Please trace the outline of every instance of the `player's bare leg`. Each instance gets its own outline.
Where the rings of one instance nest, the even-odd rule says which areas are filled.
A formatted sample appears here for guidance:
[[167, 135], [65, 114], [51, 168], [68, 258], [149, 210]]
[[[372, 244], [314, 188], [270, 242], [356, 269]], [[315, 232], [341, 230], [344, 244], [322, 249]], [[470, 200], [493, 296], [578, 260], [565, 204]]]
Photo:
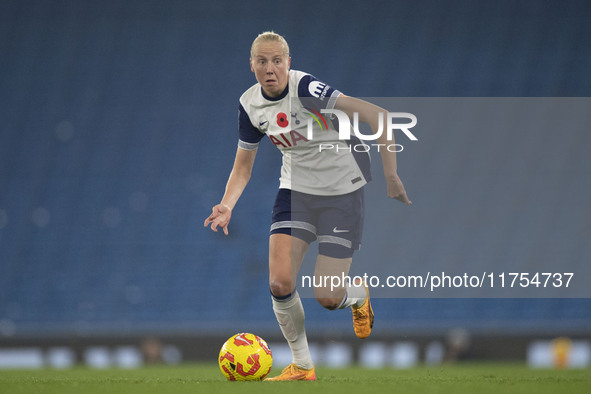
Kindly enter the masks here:
[[308, 243], [298, 238], [285, 234], [271, 234], [269, 241], [269, 280], [271, 292], [274, 296], [279, 297], [287, 295], [295, 289], [297, 276], [304, 257], [309, 247]]
[[304, 312], [300, 297], [295, 289], [297, 275], [305, 254], [308, 249], [308, 243], [298, 238], [283, 234], [271, 234], [270, 239], [269, 258], [270, 286], [273, 299], [273, 308], [281, 330], [291, 349], [293, 358], [292, 364], [283, 370], [279, 376], [265, 379], [269, 381], [298, 380], [315, 380], [316, 378], [313, 364], [309, 350], [305, 328], [305, 319]]
[[344, 283], [352, 262], [352, 258], [334, 258], [322, 255], [318, 255], [315, 271], [315, 283], [325, 285], [321, 287], [314, 287], [315, 295], [319, 303], [324, 307], [328, 309], [343, 309], [348, 307], [352, 307], [354, 330], [357, 336], [362, 339], [368, 337], [372, 330], [374, 318], [373, 312], [370, 301], [369, 290], [366, 284], [361, 282], [353, 283]]
[[329, 310], [337, 309], [340, 305], [347, 294], [346, 284], [341, 279], [348, 274], [352, 262], [352, 258], [333, 258], [320, 254], [317, 258], [314, 274], [314, 294], [320, 305]]

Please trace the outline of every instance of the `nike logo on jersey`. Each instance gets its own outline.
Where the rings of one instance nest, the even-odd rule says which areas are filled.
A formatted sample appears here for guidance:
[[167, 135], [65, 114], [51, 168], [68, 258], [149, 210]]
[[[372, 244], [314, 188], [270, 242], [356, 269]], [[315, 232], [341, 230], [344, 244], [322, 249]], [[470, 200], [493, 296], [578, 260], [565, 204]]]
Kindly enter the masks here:
[[336, 227], [334, 227], [333, 230], [334, 233], [345, 233], [349, 232], [349, 230], [343, 229], [339, 229]]
[[262, 121], [264, 122], [259, 122], [259, 126], [263, 126], [265, 124], [269, 122], [267, 121]]

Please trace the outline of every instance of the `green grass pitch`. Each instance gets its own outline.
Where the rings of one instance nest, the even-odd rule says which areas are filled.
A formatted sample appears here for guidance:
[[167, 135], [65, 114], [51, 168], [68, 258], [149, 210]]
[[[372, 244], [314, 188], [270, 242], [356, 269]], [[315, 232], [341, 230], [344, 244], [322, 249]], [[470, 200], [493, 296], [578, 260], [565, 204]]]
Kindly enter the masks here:
[[[192, 393], [270, 393], [279, 394], [302, 393], [343, 394], [354, 393], [452, 393], [456, 394], [511, 393], [591, 393], [591, 370], [532, 370], [521, 364], [487, 364], [466, 364], [432, 367], [420, 367], [407, 370], [395, 370], [391, 369], [373, 370], [359, 368], [337, 369], [317, 368], [318, 381], [314, 382], [227, 382], [215, 364], [187, 364], [171, 367], [147, 367], [131, 370], [114, 369], [96, 370], [81, 367], [65, 370], [0, 370], [0, 393], [15, 394], [21, 393], [80, 394], [107, 393], [111, 394]], [[272, 376], [278, 374], [280, 369], [276, 368], [271, 372]]]

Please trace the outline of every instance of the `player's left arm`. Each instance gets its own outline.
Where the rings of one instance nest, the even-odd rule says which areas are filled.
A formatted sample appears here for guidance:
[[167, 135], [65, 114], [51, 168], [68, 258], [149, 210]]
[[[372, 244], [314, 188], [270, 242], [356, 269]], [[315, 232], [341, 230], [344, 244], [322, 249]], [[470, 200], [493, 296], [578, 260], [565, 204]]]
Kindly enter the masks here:
[[[336, 100], [334, 108], [345, 112], [352, 120], [354, 112], [358, 112], [359, 120], [369, 125], [373, 133], [377, 133], [379, 126], [379, 112], [383, 113], [384, 123], [387, 118], [388, 114], [385, 109], [363, 100], [341, 94]], [[387, 149], [380, 149], [385, 179], [386, 179], [388, 196], [398, 200], [409, 205], [413, 204], [408, 198], [403, 184], [397, 173], [397, 169], [396, 152], [392, 152]], [[394, 143], [394, 141], [387, 141], [386, 133], [382, 133], [376, 142], [385, 145]]]

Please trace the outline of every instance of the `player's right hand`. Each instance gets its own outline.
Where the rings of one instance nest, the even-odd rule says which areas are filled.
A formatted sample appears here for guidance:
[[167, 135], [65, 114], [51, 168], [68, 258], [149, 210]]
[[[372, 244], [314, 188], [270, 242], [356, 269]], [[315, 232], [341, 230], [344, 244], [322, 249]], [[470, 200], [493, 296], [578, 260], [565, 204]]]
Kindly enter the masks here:
[[212, 208], [212, 212], [210, 216], [206, 219], [204, 223], [204, 227], [210, 226], [213, 231], [216, 232], [218, 231], [218, 226], [222, 228], [223, 231], [226, 236], [228, 235], [228, 226], [231, 218], [231, 214], [232, 210], [226, 205], [221, 203], [216, 205]]

